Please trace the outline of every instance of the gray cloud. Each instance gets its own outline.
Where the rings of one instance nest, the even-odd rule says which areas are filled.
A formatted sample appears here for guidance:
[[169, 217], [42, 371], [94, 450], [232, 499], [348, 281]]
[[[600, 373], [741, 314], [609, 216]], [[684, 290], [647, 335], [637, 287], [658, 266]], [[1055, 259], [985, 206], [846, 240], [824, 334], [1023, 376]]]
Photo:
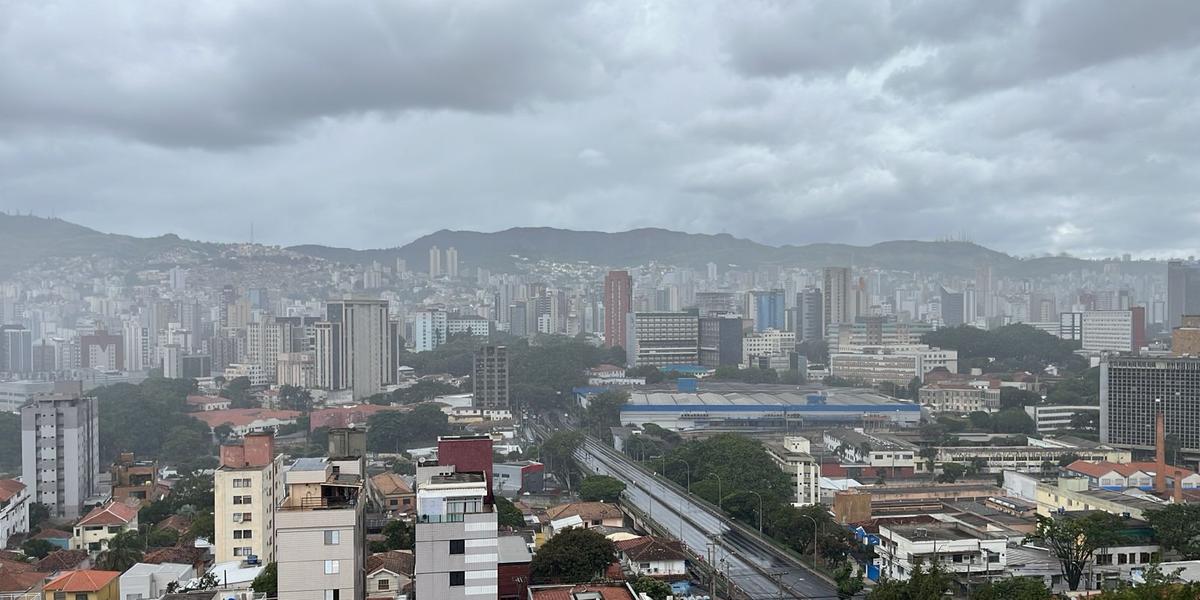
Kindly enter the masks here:
[[0, 4], [0, 209], [47, 212], [106, 231], [223, 240], [246, 239], [252, 221], [260, 241], [365, 247], [394, 246], [439, 228], [495, 230], [524, 224], [611, 230], [647, 226], [732, 234], [778, 244], [928, 239], [964, 232], [981, 243], [1020, 255], [1044, 252], [1186, 254], [1199, 243], [1196, 160], [1200, 153], [1198, 6], [1189, 2], [1044, 1], [968, 3], [946, 0], [811, 2], [731, 1], [633, 3], [544, 1], [356, 3], [297, 1], [162, 2], [64, 6], [30, 1]]

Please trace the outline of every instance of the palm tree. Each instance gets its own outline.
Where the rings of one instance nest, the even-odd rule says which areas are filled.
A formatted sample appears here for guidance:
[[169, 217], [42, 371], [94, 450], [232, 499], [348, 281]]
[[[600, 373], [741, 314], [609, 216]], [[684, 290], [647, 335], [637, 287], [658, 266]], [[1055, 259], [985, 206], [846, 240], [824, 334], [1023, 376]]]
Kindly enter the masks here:
[[136, 531], [124, 531], [108, 541], [108, 548], [99, 556], [98, 561], [99, 566], [106, 570], [123, 572], [142, 560], [144, 545], [142, 538]]

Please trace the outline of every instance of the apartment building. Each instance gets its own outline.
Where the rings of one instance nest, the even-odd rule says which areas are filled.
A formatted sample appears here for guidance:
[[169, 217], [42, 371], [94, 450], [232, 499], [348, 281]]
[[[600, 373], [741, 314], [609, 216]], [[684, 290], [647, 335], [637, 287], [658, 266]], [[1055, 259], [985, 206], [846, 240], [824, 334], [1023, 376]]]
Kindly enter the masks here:
[[54, 393], [36, 396], [21, 409], [22, 481], [31, 488], [31, 501], [41, 503], [49, 507], [52, 516], [65, 519], [79, 518], [84, 503], [98, 492], [99, 470], [99, 423], [97, 402], [95, 398], [82, 397], [82, 384], [74, 381], [71, 393]]
[[419, 482], [417, 493], [417, 519], [415, 549], [416, 559], [415, 570], [416, 588], [422, 596], [442, 600], [457, 600], [495, 598], [498, 592], [498, 541], [497, 518], [492, 506], [485, 501], [490, 492], [484, 473], [453, 472], [429, 477], [427, 481]]
[[876, 547], [877, 557], [875, 561], [881, 575], [894, 580], [904, 581], [910, 578], [917, 564], [922, 564], [926, 569], [935, 562], [943, 570], [955, 576], [968, 577], [984, 577], [1003, 574], [1007, 560], [1007, 540], [1005, 536], [961, 524], [927, 523], [903, 525], [880, 525], [879, 530], [880, 543]]
[[214, 474], [214, 556], [217, 563], [246, 561], [253, 557], [263, 564], [276, 560], [276, 518], [277, 506], [284, 493], [283, 456], [275, 454], [273, 433], [248, 433], [239, 444], [223, 445], [220, 450], [220, 463]]
[[13, 479], [0, 479], [0, 548], [7, 548], [10, 537], [26, 534], [29, 530], [30, 489], [20, 481]]
[[820, 503], [820, 484], [821, 472], [820, 465], [810, 453], [811, 447], [809, 439], [798, 436], [788, 436], [779, 444], [769, 444], [765, 446], [768, 454], [776, 464], [780, 468], [788, 475], [795, 493], [795, 506], [806, 506]]
[[627, 363], [630, 367], [649, 366], [663, 367], [670, 365], [699, 365], [699, 321], [697, 315], [692, 313], [658, 312], [637, 312], [627, 314], [626, 325], [627, 329], [626, 340]]

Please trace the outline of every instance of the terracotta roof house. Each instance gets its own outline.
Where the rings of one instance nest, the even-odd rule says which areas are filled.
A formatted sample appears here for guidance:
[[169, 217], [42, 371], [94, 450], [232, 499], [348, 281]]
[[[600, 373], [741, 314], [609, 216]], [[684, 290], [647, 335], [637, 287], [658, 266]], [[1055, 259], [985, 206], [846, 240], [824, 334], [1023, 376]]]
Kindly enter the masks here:
[[120, 502], [110, 502], [104, 505], [96, 507], [74, 526], [71, 541], [71, 549], [99, 552], [106, 549], [110, 540], [125, 531], [138, 531], [138, 511], [136, 507]]
[[528, 591], [528, 600], [576, 600], [580, 598], [588, 598], [598, 600], [637, 600], [638, 596], [627, 583], [612, 583], [597, 583], [566, 585], [545, 585], [529, 586]]
[[88, 552], [81, 550], [59, 550], [51, 553], [36, 563], [37, 570], [48, 573], [56, 573], [62, 571], [81, 569], [88, 569], [91, 565], [90, 556]]
[[411, 588], [413, 582], [415, 565], [415, 557], [411, 551], [392, 550], [387, 552], [375, 553], [367, 558], [365, 571], [367, 583], [366, 593], [368, 598], [393, 598]]
[[413, 511], [415, 504], [415, 493], [412, 488], [403, 477], [396, 473], [384, 472], [371, 477], [369, 488], [372, 498], [383, 511], [389, 513], [407, 513]]
[[649, 576], [667, 578], [687, 576], [686, 563], [688, 556], [680, 542], [649, 536], [622, 541], [616, 544], [623, 568], [628, 572], [638, 576]]
[[576, 527], [589, 528], [596, 527], [621, 528], [624, 524], [624, 514], [616, 504], [600, 502], [577, 502], [554, 506], [546, 510], [545, 521], [549, 526], [551, 536], [560, 531]]
[[89, 600], [119, 600], [118, 593], [118, 583], [121, 573], [115, 571], [80, 570], [64, 572], [43, 586], [44, 600], [54, 600], [57, 594], [62, 593], [75, 600], [83, 600], [82, 596]]

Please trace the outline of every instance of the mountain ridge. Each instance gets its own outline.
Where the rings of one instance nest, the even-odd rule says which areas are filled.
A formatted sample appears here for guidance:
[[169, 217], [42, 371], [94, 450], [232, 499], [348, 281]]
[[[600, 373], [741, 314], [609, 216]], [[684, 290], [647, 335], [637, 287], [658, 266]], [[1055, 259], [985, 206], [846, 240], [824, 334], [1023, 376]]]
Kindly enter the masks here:
[[[455, 247], [464, 265], [494, 269], [509, 267], [520, 259], [532, 261], [581, 262], [616, 267], [630, 267], [654, 262], [700, 268], [710, 261], [724, 267], [785, 266], [802, 267], [845, 266], [968, 275], [978, 267], [989, 264], [998, 275], [1034, 277], [1083, 269], [1101, 270], [1106, 261], [1063, 257], [1019, 258], [966, 241], [891, 240], [865, 246], [825, 242], [797, 245], [773, 246], [727, 234], [695, 234], [654, 227], [617, 232], [586, 231], [544, 227], [516, 227], [494, 232], [442, 229], [392, 248], [357, 249], [311, 244], [289, 246], [284, 249], [305, 256], [346, 264], [393, 263], [398, 257], [406, 260], [412, 270], [424, 271], [430, 246]], [[187, 240], [170, 233], [151, 238], [105, 233], [60, 219], [0, 213], [0, 275], [28, 269], [47, 259], [75, 257], [110, 258], [144, 262], [165, 252], [183, 252], [200, 257], [213, 256], [234, 244]], [[1135, 271], [1162, 267], [1162, 262], [1140, 261], [1127, 264]]]

